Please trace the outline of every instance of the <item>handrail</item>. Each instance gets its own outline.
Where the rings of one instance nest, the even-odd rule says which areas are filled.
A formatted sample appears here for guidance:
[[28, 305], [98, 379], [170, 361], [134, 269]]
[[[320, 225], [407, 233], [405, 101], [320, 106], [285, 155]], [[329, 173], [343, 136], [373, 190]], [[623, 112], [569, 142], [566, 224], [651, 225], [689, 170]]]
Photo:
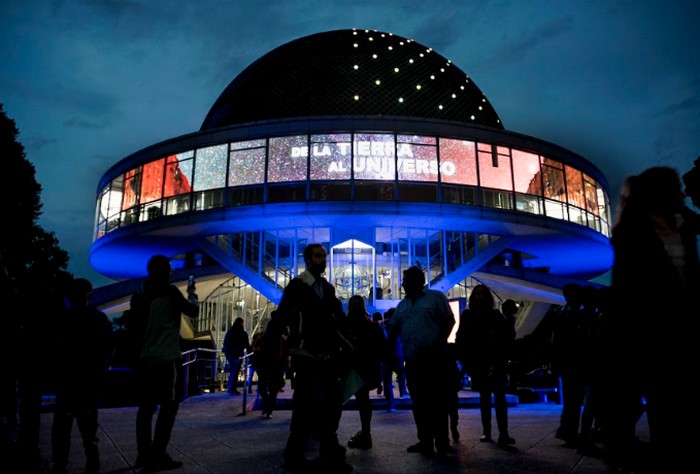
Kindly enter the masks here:
[[[199, 360], [199, 352], [204, 352], [213, 353], [214, 357], [211, 359], [214, 363], [214, 373], [218, 375], [218, 363], [220, 351], [215, 349], [201, 348], [195, 348], [182, 352], [184, 372], [184, 384], [183, 399], [188, 399], [188, 392], [190, 376], [190, 371], [188, 367]], [[249, 372], [251, 365], [250, 358], [253, 354], [252, 350], [238, 358], [241, 362], [239, 372], [243, 371], [245, 375], [244, 380], [242, 403], [242, 408], [241, 417], [247, 414], [247, 394], [252, 382], [249, 377]], [[239, 375], [230, 373], [229, 377], [236, 377]]]

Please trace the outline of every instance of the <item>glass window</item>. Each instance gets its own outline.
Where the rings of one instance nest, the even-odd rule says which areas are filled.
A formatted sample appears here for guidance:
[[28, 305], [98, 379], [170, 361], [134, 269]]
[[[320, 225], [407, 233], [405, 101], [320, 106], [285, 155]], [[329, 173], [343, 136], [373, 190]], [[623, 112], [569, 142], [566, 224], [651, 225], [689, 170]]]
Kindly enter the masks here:
[[142, 174], [140, 196], [139, 203], [145, 203], [157, 200], [162, 197], [163, 189], [163, 180], [165, 159], [158, 159], [158, 160], [144, 164], [142, 168]]
[[353, 158], [354, 174], [354, 179], [387, 180], [394, 180], [396, 176], [395, 173], [395, 149], [394, 136], [391, 134], [368, 134], [355, 134], [354, 139], [353, 150], [354, 154]]
[[[564, 173], [561, 164], [557, 162], [543, 158], [541, 166], [542, 167], [543, 189], [543, 194], [545, 198], [553, 199], [564, 202], [566, 193]], [[550, 215], [548, 211], [546, 215]]]
[[124, 210], [131, 208], [138, 204], [138, 192], [140, 188], [140, 167], [126, 172], [123, 179], [124, 185], [124, 192], [122, 205], [121, 209]]
[[438, 174], [437, 150], [435, 146], [411, 144], [405, 143], [397, 143], [397, 156], [398, 180], [423, 181], [437, 182]]
[[219, 145], [196, 150], [196, 157], [194, 177], [194, 191], [200, 191], [224, 187], [225, 183], [228, 149], [228, 145]]
[[240, 150], [251, 148], [255, 148], [264, 147], [266, 143], [264, 138], [262, 139], [250, 140], [246, 141], [236, 142], [231, 143], [231, 151]]
[[440, 175], [442, 183], [450, 183], [477, 186], [476, 158], [475, 143], [470, 141], [440, 138]]
[[269, 141], [269, 150], [268, 173], [267, 178], [268, 182], [306, 181], [307, 176], [308, 141], [307, 136], [293, 136], [295, 137], [271, 138]]
[[526, 212], [534, 214], [543, 214], [541, 198], [537, 196], [530, 195], [524, 194], [516, 194], [516, 209], [519, 211]]
[[431, 136], [407, 135], [397, 135], [397, 143], [410, 143], [428, 145], [436, 145], [436, 141], [435, 137]]
[[597, 194], [595, 181], [591, 178], [585, 174], [583, 174], [584, 189], [585, 201], [585, 209], [590, 212], [597, 214], [599, 212]]
[[516, 192], [520, 193], [538, 195], [542, 194], [542, 189], [540, 175], [540, 161], [538, 155], [519, 150], [513, 149], [512, 154], [513, 175]]
[[310, 180], [349, 180], [351, 177], [351, 162], [352, 154], [351, 149], [352, 143], [350, 134], [333, 134], [329, 135], [311, 135], [310, 158]]
[[103, 212], [107, 218], [111, 219], [117, 216], [121, 209], [123, 194], [123, 185], [124, 175], [121, 175], [114, 179], [109, 187], [108, 196], [103, 197], [101, 205], [103, 208]]
[[510, 156], [496, 153], [491, 145], [484, 146], [480, 142], [478, 150], [479, 181], [482, 187], [512, 191], [513, 187], [510, 160]]
[[239, 150], [235, 150], [230, 153], [230, 162], [229, 169], [228, 186], [237, 186], [253, 184], [260, 184], [264, 183], [265, 167], [265, 153], [266, 149], [262, 147], [252, 148]]
[[566, 186], [568, 202], [576, 207], [583, 208], [585, 207], [585, 200], [583, 188], [582, 173], [579, 171], [569, 166], [565, 166], [566, 178]]
[[562, 202], [546, 199], [544, 204], [545, 208], [545, 216], [551, 217], [559, 219], [566, 219], [566, 211], [565, 206]]
[[165, 161], [165, 180], [163, 193], [164, 197], [169, 197], [183, 194], [190, 193], [192, 190], [193, 152], [189, 152], [168, 156]]

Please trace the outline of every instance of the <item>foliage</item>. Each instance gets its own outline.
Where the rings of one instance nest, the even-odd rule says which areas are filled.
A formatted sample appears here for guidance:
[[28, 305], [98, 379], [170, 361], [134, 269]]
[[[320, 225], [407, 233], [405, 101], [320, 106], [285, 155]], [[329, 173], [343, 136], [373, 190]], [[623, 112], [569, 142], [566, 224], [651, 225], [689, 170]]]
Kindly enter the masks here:
[[3, 185], [0, 189], [0, 201], [3, 205], [7, 227], [0, 234], [0, 249], [1, 261], [13, 283], [20, 301], [31, 301], [38, 294], [60, 294], [64, 284], [72, 278], [66, 271], [69, 259], [67, 252], [60, 248], [59, 243], [53, 232], [48, 232], [36, 223], [41, 214], [42, 205], [40, 195], [42, 187], [36, 180], [34, 165], [26, 159], [24, 147], [18, 140], [19, 133], [14, 121], [6, 115], [3, 105], [0, 103], [0, 159], [7, 174]]

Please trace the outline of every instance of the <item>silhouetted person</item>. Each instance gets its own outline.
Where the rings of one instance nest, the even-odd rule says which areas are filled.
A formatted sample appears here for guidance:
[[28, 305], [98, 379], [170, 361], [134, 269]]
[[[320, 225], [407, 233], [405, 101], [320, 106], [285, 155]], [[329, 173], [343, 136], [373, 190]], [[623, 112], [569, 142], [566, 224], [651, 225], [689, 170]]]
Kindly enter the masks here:
[[284, 454], [286, 469], [298, 472], [307, 472], [311, 467], [304, 454], [309, 437], [313, 433], [319, 438], [320, 462], [321, 468], [329, 472], [348, 472], [353, 469], [345, 460], [345, 448], [338, 444], [337, 431], [342, 411], [344, 379], [347, 373], [347, 356], [345, 352], [351, 349], [341, 334], [344, 317], [342, 304], [335, 294], [335, 288], [322, 276], [326, 269], [327, 252], [320, 243], [306, 245], [303, 254], [306, 270], [290, 281], [285, 289], [279, 306], [277, 310], [290, 329], [289, 344], [292, 366], [295, 373], [290, 432]]
[[66, 313], [58, 334], [59, 339], [58, 352], [54, 355], [58, 372], [51, 438], [52, 448], [53, 474], [66, 473], [69, 457], [72, 427], [75, 420], [81, 436], [86, 459], [85, 472], [96, 473], [100, 468], [100, 460], [97, 439], [99, 397], [109, 365], [113, 347], [112, 326], [106, 315], [88, 304], [92, 293], [92, 285], [87, 279], [79, 278], [72, 282], [68, 296], [70, 307]]
[[[6, 459], [16, 449], [14, 436], [18, 426], [17, 409], [17, 358], [19, 352], [16, 348], [20, 327], [18, 318], [4, 318], [5, 332], [7, 342], [3, 344], [0, 360], [0, 456]], [[19, 296], [16, 282], [11, 274], [4, 256], [0, 250], [0, 299], [3, 305], [3, 310], [7, 315], [19, 314]]]
[[[179, 378], [182, 366], [182, 357], [180, 345], [180, 329], [182, 313], [193, 318], [199, 316], [199, 307], [194, 283], [190, 283], [187, 288], [188, 298], [184, 297], [178, 288], [170, 283], [171, 271], [170, 259], [162, 255], [154, 255], [147, 264], [148, 277], [141, 288], [131, 297], [131, 310], [140, 318], [146, 318], [144, 338], [138, 366], [139, 388], [140, 399], [136, 422], [137, 454], [136, 466], [152, 471], [180, 468], [183, 462], [173, 460], [166, 452], [179, 405], [180, 397], [177, 390], [182, 384]], [[152, 428], [153, 415], [158, 411], [154, 432]]]
[[[688, 463], [694, 448], [694, 439], [686, 433], [691, 432], [689, 405], [683, 401], [684, 381], [689, 380], [697, 370], [696, 359], [697, 333], [692, 322], [697, 314], [697, 296], [700, 289], [700, 265], [697, 252], [698, 216], [685, 205], [679, 177], [675, 170], [665, 167], [652, 167], [630, 180], [631, 187], [618, 221], [613, 228], [614, 265], [612, 271], [612, 308], [603, 321], [604, 354], [606, 362], [603, 382], [605, 446], [612, 458], [624, 468], [647, 467], [680, 473]], [[650, 436], [652, 463], [642, 461], [635, 435], [641, 396], [645, 397]]]
[[265, 418], [270, 418], [275, 408], [278, 393], [284, 385], [284, 376], [287, 365], [288, 354], [286, 345], [289, 330], [277, 310], [271, 312], [271, 318], [268, 322], [262, 338], [262, 344], [260, 352], [256, 358], [256, 369], [258, 373], [258, 388], [263, 404], [262, 413]]
[[[384, 373], [383, 380], [384, 395], [387, 402], [387, 411], [392, 412], [395, 408], [395, 402], [393, 381], [395, 376], [399, 391], [399, 397], [404, 399], [408, 394], [406, 382], [405, 362], [403, 352], [403, 347], [400, 335], [397, 333], [395, 339], [387, 341], [386, 356], [386, 369]], [[389, 308], [385, 314], [384, 325], [385, 331], [389, 334], [391, 326], [390, 321], [395, 311], [395, 308]]]
[[436, 451], [439, 458], [451, 453], [453, 449], [449, 446], [448, 423], [448, 409], [451, 391], [449, 374], [450, 360], [447, 343], [447, 339], [455, 323], [455, 319], [445, 295], [437, 291], [425, 288], [425, 275], [420, 268], [413, 266], [404, 270], [402, 285], [406, 295], [398, 305], [390, 323], [389, 339], [391, 344], [400, 336], [403, 346], [407, 382], [413, 404], [413, 413], [417, 430], [418, 443], [407, 448], [409, 453], [420, 453], [427, 457], [434, 456]]
[[354, 393], [361, 422], [361, 430], [349, 440], [348, 447], [359, 449], [370, 449], [372, 445], [371, 430], [372, 408], [370, 400], [370, 391], [376, 389], [381, 383], [381, 366], [386, 344], [386, 334], [382, 327], [370, 320], [366, 310], [365, 302], [362, 296], [354, 295], [349, 300], [346, 320], [347, 336], [354, 348], [351, 367], [356, 370], [364, 384]]
[[448, 372], [449, 389], [451, 390], [449, 395], [448, 412], [449, 423], [452, 439], [455, 443], [459, 441], [460, 435], [458, 428], [459, 422], [459, 393], [463, 387], [463, 379], [461, 370], [458, 362], [459, 358], [459, 352], [456, 343], [449, 343], [448, 347], [450, 358]]
[[580, 454], [597, 454], [596, 442], [600, 441], [598, 437], [601, 426], [600, 411], [600, 374], [606, 361], [602, 356], [601, 333], [601, 324], [602, 314], [607, 311], [607, 300], [610, 288], [597, 289], [592, 286], [584, 286], [583, 291], [583, 307], [586, 337], [585, 342], [585, 354], [583, 374], [584, 397], [580, 423], [578, 450]]
[[483, 433], [479, 441], [486, 442], [491, 441], [491, 394], [493, 394], [497, 425], [499, 431], [498, 444], [502, 446], [512, 445], [516, 441], [509, 435], [506, 393], [507, 381], [507, 366], [515, 334], [512, 326], [500, 311], [496, 309], [493, 295], [486, 285], [480, 284], [473, 288], [469, 298], [468, 307], [460, 314], [460, 325], [456, 337], [456, 341], [464, 370], [472, 377], [472, 389], [480, 393], [480, 410]]
[[579, 284], [571, 283], [565, 285], [563, 289], [565, 304], [560, 308], [555, 317], [552, 342], [553, 348], [553, 355], [552, 364], [553, 372], [561, 378], [563, 402], [559, 428], [556, 433], [556, 437], [564, 441], [566, 446], [573, 447], [578, 446], [581, 411], [584, 402], [585, 384], [585, 372], [589, 355], [587, 351], [587, 335], [588, 325], [583, 308], [583, 289]]
[[[243, 356], [251, 350], [249, 335], [244, 328], [244, 320], [238, 316], [226, 333], [223, 341], [222, 350], [226, 357], [229, 367], [229, 375], [227, 387], [227, 391], [229, 395], [241, 395], [237, 389], [239, 376], [244, 362]], [[246, 372], [245, 377], [249, 376]]]
[[682, 179], [685, 186], [685, 193], [691, 200], [691, 201], [696, 208], [700, 209], [700, 156], [694, 162], [694, 167], [683, 175]]

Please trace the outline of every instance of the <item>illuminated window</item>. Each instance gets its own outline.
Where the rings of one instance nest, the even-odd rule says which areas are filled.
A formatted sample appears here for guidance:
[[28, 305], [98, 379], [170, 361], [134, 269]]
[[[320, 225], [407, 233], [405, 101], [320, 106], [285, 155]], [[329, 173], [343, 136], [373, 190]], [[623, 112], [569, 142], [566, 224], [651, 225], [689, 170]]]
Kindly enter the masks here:
[[515, 187], [515, 191], [521, 193], [538, 195], [542, 195], [542, 189], [540, 175], [540, 163], [539, 156], [535, 154], [513, 149], [512, 154], [513, 175]]
[[312, 135], [309, 153], [310, 157], [310, 180], [346, 180], [351, 178], [352, 145], [351, 134]]
[[440, 174], [442, 183], [448, 183], [477, 186], [476, 159], [475, 143], [470, 141], [441, 138], [439, 139], [440, 153]]
[[269, 142], [269, 148], [268, 171], [267, 182], [273, 182], [304, 181], [307, 177], [308, 142], [307, 136], [295, 136], [293, 137], [271, 138]]
[[354, 135], [353, 150], [354, 179], [387, 180], [391, 180], [395, 179], [395, 143], [393, 134], [380, 134], [360, 133]]
[[583, 186], [582, 173], [579, 171], [569, 166], [565, 166], [566, 180], [566, 186], [568, 203], [580, 208], [585, 208], [585, 199]]
[[224, 188], [226, 181], [226, 169], [228, 154], [228, 144], [209, 147], [197, 150], [195, 160], [194, 183], [193, 187], [195, 191], [201, 191], [218, 188]]
[[232, 143], [230, 157], [228, 182], [228, 186], [237, 186], [264, 183], [265, 163], [265, 140], [255, 140], [246, 142]]
[[157, 200], [162, 198], [163, 188], [163, 182], [165, 159], [160, 159], [143, 165], [142, 170], [141, 188], [139, 202], [142, 203], [146, 203]]
[[192, 188], [191, 184], [192, 180], [193, 166], [193, 151], [187, 152], [169, 156], [166, 158], [165, 169], [164, 190], [163, 195], [165, 198], [192, 192]]
[[478, 143], [478, 160], [480, 185], [484, 187], [512, 191], [513, 186], [512, 181], [510, 158], [509, 154], [501, 154], [499, 151], [508, 153], [509, 149], [500, 147], [498, 150], [494, 147], [488, 144]]
[[[543, 187], [543, 194], [545, 198], [553, 199], [558, 201], [565, 202], [566, 195], [565, 178], [562, 164], [553, 160], [542, 157], [541, 164]], [[551, 210], [547, 204], [546, 211], [548, 216], [552, 216], [552, 213], [559, 215], [558, 211]], [[559, 218], [564, 219], [563, 212]]]
[[412, 181], [427, 181], [436, 182], [438, 177], [438, 169], [437, 150], [435, 146], [436, 141], [434, 137], [411, 135], [397, 135], [397, 159], [398, 179]]

